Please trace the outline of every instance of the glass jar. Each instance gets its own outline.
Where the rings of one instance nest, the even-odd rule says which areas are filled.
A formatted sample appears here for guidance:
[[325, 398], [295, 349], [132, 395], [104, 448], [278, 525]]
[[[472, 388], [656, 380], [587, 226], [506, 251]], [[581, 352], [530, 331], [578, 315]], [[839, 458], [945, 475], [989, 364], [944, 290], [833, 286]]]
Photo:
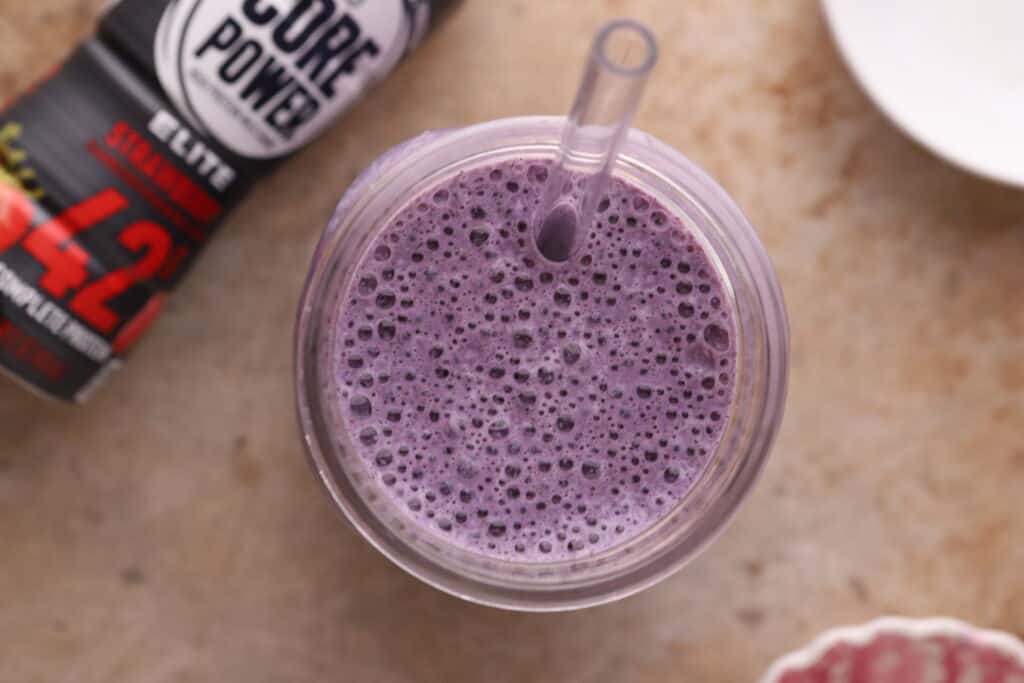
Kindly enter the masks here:
[[750, 491], [763, 467], [782, 418], [788, 375], [788, 330], [781, 291], [768, 258], [754, 230], [726, 193], [707, 175], [672, 148], [639, 131], [631, 130], [613, 173], [650, 194], [679, 216], [700, 242], [716, 269], [735, 313], [736, 361], [733, 405], [718, 448], [689, 492], [661, 519], [641, 533], [593, 556], [547, 563], [506, 561], [470, 552], [415, 521], [382, 491], [375, 475], [355, 450], [341, 418], [342, 401], [330, 394], [328, 353], [337, 330], [333, 324], [356, 267], [375, 236], [401, 209], [430, 188], [465, 169], [512, 159], [552, 159], [557, 153], [563, 117], [526, 117], [491, 121], [462, 129], [427, 133], [386, 152], [362, 174], [343, 197], [316, 250], [300, 306], [296, 332], [295, 361], [298, 412], [303, 436], [313, 467], [338, 508], [371, 544], [409, 573], [442, 590], [474, 602], [513, 609], [539, 611], [574, 609], [619, 599], [647, 587], [680, 568], [718, 535]]

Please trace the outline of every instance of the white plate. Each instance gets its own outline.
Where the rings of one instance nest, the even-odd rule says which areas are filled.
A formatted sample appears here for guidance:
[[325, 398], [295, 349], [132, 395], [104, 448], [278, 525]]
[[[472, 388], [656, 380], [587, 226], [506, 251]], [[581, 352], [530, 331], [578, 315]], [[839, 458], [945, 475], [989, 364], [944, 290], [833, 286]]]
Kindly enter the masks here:
[[825, 13], [844, 58], [866, 91], [894, 122], [931, 150], [968, 170], [997, 181], [1024, 187], [1024, 0], [823, 0]]

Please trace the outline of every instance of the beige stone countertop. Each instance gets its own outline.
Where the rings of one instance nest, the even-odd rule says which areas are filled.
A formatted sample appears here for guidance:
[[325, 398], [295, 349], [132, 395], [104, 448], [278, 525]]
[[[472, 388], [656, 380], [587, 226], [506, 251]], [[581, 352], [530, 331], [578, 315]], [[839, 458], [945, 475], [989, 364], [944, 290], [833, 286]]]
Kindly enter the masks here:
[[[893, 129], [857, 87], [833, 48], [816, 0], [471, 0], [425, 47], [320, 140], [259, 186], [225, 225], [124, 369], [87, 406], [69, 407], [37, 399], [5, 380], [0, 389], [0, 682], [86, 683], [520, 681], [743, 682], [754, 681], [773, 659], [832, 626], [890, 614], [956, 616], [983, 626], [1024, 633], [1024, 193], [977, 180], [939, 161]], [[636, 124], [683, 151], [717, 177], [754, 221], [779, 271], [792, 319], [792, 377], [786, 420], [764, 478], [725, 534], [697, 560], [658, 586], [616, 604], [574, 613], [543, 615], [509, 613], [462, 603], [410, 578], [371, 548], [343, 523], [308, 470], [295, 426], [290, 355], [294, 308], [315, 242], [340, 193], [376, 154], [419, 131], [514, 115], [565, 111], [591, 34], [604, 20], [623, 14], [649, 22], [661, 38], [662, 58]], [[29, 85], [89, 32], [102, 0], [0, 0], [0, 102]]]

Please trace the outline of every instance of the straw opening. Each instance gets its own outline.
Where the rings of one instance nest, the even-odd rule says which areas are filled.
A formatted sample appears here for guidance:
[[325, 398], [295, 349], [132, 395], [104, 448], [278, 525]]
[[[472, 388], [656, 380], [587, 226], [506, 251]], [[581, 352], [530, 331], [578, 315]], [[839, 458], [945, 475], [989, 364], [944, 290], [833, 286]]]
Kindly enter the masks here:
[[634, 77], [642, 75], [651, 70], [657, 61], [657, 48], [655, 38], [645, 26], [635, 21], [627, 19], [621, 19], [610, 22], [599, 33], [594, 46], [595, 55], [605, 68], [621, 76]]

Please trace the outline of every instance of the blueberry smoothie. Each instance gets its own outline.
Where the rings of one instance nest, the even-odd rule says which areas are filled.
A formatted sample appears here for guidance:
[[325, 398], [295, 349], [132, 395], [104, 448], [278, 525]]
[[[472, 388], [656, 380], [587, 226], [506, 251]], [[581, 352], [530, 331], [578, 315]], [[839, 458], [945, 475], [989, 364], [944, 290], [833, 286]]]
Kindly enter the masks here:
[[[337, 402], [336, 415], [385, 496], [391, 497], [412, 523], [470, 552], [504, 560], [545, 563], [590, 556], [641, 535], [682, 500], [713, 458], [729, 417], [734, 385], [736, 326], [729, 296], [711, 261], [689, 229], [651, 195], [619, 179], [612, 180], [591, 225], [577, 227], [577, 247], [566, 262], [545, 260], [535, 245], [531, 223], [551, 167], [544, 162], [520, 159], [463, 171], [410, 202], [372, 239], [331, 319], [333, 334], [324, 393]], [[566, 186], [582, 187], [582, 178], [573, 178]]]

